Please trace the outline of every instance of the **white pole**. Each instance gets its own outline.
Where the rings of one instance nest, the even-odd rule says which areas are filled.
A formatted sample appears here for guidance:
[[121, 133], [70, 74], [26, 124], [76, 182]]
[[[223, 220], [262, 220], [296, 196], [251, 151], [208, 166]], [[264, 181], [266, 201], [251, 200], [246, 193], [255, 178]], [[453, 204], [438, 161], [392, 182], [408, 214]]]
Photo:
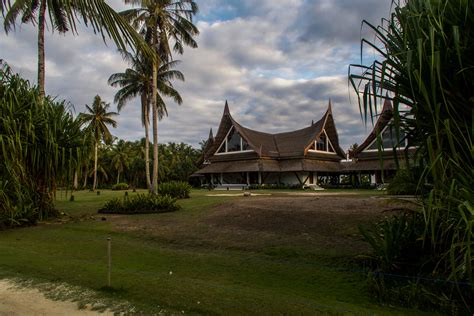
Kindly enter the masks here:
[[109, 236], [107, 239], [107, 246], [108, 264], [108, 287], [111, 287], [111, 239]]

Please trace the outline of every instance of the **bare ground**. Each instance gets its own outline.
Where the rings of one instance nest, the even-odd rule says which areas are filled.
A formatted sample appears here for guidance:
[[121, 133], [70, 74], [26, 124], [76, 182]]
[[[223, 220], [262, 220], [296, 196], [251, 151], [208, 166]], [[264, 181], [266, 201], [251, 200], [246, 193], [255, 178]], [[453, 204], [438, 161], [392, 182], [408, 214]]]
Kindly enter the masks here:
[[113, 315], [113, 313], [107, 312], [101, 313], [87, 309], [88, 308], [79, 310], [77, 302], [65, 301], [58, 301], [46, 298], [38, 289], [21, 287], [18, 287], [14, 281], [8, 280], [0, 280], [0, 316], [8, 316], [33, 315], [38, 316], [46, 315], [50, 316], [57, 315], [85, 316], [104, 315]]
[[119, 231], [130, 231], [162, 239], [167, 242], [177, 243], [192, 246], [200, 246], [214, 248], [232, 248], [249, 251], [260, 251], [267, 248], [292, 248], [310, 252], [314, 254], [343, 256], [359, 254], [368, 251], [368, 246], [362, 239], [358, 231], [358, 225], [367, 225], [410, 206], [402, 201], [396, 202], [382, 198], [351, 196], [264, 196], [236, 198], [213, 208], [200, 216], [185, 220], [175, 216], [159, 216], [143, 219], [126, 216], [108, 217]]

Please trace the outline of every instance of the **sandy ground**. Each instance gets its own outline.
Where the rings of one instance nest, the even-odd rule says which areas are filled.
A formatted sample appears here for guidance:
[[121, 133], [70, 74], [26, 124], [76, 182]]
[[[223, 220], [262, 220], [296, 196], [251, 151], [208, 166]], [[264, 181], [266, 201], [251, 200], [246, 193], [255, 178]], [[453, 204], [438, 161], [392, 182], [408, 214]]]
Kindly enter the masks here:
[[22, 315], [35, 316], [46, 315], [50, 316], [57, 315], [78, 315], [82, 316], [105, 315], [114, 315], [109, 312], [99, 313], [95, 311], [87, 310], [79, 310], [77, 302], [65, 301], [56, 301], [46, 298], [39, 290], [31, 288], [21, 288], [17, 286], [10, 280], [0, 280], [0, 316], [18, 316]]

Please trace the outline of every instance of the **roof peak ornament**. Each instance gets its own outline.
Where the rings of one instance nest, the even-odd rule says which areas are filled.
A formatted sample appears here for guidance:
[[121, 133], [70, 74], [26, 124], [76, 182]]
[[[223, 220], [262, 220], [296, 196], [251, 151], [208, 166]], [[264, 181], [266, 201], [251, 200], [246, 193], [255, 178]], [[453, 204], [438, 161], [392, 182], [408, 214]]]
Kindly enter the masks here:
[[231, 114], [230, 113], [229, 106], [228, 107], [228, 102], [226, 99], [225, 104], [224, 111], [224, 115], [228, 114], [227, 115]]

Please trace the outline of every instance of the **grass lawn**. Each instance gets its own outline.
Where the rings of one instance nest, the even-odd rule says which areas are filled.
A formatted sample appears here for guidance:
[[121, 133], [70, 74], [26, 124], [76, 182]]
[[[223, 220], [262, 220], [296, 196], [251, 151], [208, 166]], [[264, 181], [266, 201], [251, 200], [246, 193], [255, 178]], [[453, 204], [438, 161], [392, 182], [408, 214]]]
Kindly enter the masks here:
[[[366, 251], [367, 247], [357, 235], [357, 224], [377, 220], [378, 216], [367, 211], [360, 214], [345, 213], [341, 215], [320, 216], [327, 219], [323, 226], [319, 221], [311, 222], [313, 205], [326, 206], [331, 197], [290, 197], [281, 192], [268, 191], [264, 193], [275, 193], [274, 197], [251, 197], [207, 196], [208, 191], [193, 191], [190, 199], [178, 201], [183, 210], [171, 213], [124, 216], [114, 215], [101, 216], [95, 212], [105, 201], [124, 192], [102, 190], [100, 196], [88, 191], [75, 192], [75, 201], [70, 203], [67, 197], [58, 193], [57, 208], [67, 214], [61, 220], [41, 224], [37, 226], [0, 232], [0, 277], [16, 277], [44, 282], [61, 282], [97, 291], [97, 297], [128, 301], [139, 311], [147, 313], [228, 314], [293, 314], [419, 315], [419, 311], [378, 305], [372, 301], [365, 288], [364, 274], [351, 270], [350, 259], [360, 251]], [[112, 289], [104, 288], [106, 284], [106, 237], [112, 237]], [[361, 195], [339, 198], [341, 209], [349, 209], [370, 200], [365, 191]], [[289, 205], [297, 205], [295, 201], [308, 207], [295, 214]], [[270, 206], [275, 202], [275, 210]]]

